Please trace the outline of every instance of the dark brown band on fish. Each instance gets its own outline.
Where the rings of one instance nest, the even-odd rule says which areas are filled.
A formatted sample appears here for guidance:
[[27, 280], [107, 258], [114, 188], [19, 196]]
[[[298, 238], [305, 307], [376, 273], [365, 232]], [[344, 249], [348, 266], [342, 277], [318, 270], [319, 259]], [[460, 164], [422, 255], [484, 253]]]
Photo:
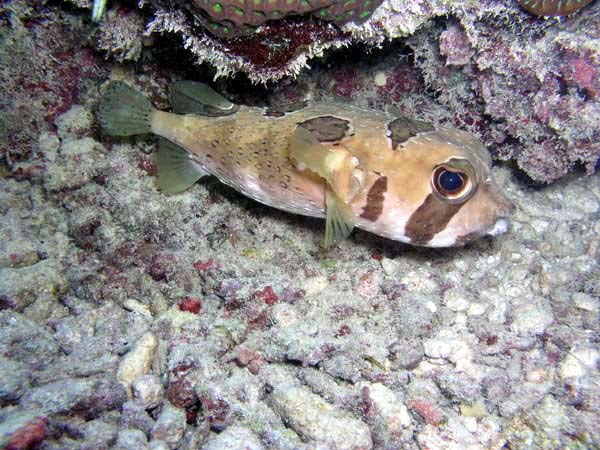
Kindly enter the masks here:
[[350, 129], [350, 121], [329, 115], [327, 116], [322, 116], [313, 118], [300, 123], [297, 125], [313, 133], [319, 142], [331, 142], [338, 141], [344, 138]]
[[433, 125], [427, 122], [412, 119], [405, 117], [400, 117], [390, 122], [387, 126], [389, 133], [388, 137], [392, 140], [392, 149], [396, 150], [397, 146], [402, 143], [422, 132], [433, 131], [434, 129]]
[[363, 209], [360, 217], [373, 222], [379, 219], [383, 211], [384, 195], [387, 191], [387, 177], [383, 176], [376, 180], [371, 187], [367, 195], [367, 202]]
[[426, 244], [433, 239], [435, 235], [444, 230], [446, 226], [452, 218], [461, 208], [466, 202], [456, 203], [447, 203], [442, 201], [435, 195], [431, 193], [419, 207], [410, 217], [405, 227], [405, 235], [410, 238], [412, 243], [423, 245]]

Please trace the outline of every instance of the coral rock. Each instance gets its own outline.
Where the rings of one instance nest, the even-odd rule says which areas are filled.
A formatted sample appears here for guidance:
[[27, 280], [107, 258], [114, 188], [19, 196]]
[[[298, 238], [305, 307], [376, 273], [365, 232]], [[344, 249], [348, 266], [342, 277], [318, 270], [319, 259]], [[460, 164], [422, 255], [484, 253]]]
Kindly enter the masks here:
[[288, 16], [310, 14], [319, 19], [341, 25], [351, 22], [359, 23], [365, 21], [382, 2], [382, 0], [349, 0], [344, 1], [326, 0], [226, 0], [193, 0], [193, 2], [203, 13], [200, 19], [206, 22], [209, 29], [214, 33], [224, 37], [243, 34], [250, 34], [259, 26], [264, 25], [267, 21], [280, 19]]
[[440, 53], [446, 57], [446, 65], [464, 65], [469, 62], [474, 53], [468, 37], [460, 27], [454, 24], [450, 24], [447, 29], [440, 34], [439, 42], [440, 44]]

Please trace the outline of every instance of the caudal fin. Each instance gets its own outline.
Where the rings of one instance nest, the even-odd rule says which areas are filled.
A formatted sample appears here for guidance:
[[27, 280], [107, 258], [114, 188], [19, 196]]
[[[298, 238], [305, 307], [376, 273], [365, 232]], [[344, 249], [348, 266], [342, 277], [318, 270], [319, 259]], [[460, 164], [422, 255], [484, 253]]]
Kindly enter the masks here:
[[151, 133], [151, 113], [155, 110], [150, 102], [143, 94], [121, 81], [113, 81], [108, 86], [100, 102], [98, 113], [98, 118], [101, 125], [107, 134], [114, 136], [128, 136]]

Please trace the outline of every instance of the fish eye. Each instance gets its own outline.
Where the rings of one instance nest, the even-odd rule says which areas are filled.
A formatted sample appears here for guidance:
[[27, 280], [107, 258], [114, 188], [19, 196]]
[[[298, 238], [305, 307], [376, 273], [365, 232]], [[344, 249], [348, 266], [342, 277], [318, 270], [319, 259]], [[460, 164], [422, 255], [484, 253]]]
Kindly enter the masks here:
[[432, 185], [435, 191], [442, 199], [450, 201], [463, 201], [471, 194], [472, 188], [472, 184], [468, 175], [463, 171], [450, 168], [444, 165], [438, 167], [433, 171], [432, 178]]

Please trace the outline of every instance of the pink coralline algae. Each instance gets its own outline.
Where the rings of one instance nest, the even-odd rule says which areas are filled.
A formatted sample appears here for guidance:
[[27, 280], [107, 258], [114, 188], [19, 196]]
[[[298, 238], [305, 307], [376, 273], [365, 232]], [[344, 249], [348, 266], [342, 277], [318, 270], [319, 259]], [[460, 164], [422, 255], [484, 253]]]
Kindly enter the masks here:
[[569, 81], [574, 83], [581, 88], [591, 97], [597, 97], [600, 90], [600, 77], [599, 68], [593, 65], [593, 63], [583, 56], [579, 58], [574, 58], [566, 68], [565, 71]]
[[399, 101], [409, 93], [418, 91], [421, 86], [418, 73], [412, 65], [407, 62], [403, 62], [394, 67], [389, 75], [387, 76], [385, 85], [378, 88], [379, 95], [389, 100], [395, 101]]
[[[0, 138], [3, 144], [0, 150], [0, 157], [4, 162], [6, 154], [10, 169], [13, 163], [28, 159], [30, 151], [36, 147], [40, 132], [54, 127], [56, 118], [79, 102], [80, 89], [83, 84], [108, 73], [107, 68], [98, 63], [102, 60], [97, 53], [85, 46], [82, 37], [83, 23], [63, 14], [56, 14], [41, 7], [39, 2], [34, 2], [36, 7], [18, 1], [14, 8], [3, 8], [2, 19], [6, 29], [10, 28], [15, 35], [5, 38], [0, 54], [4, 67], [11, 67], [10, 71], [0, 77], [3, 87], [0, 94], [0, 103], [4, 105], [0, 127]], [[28, 177], [33, 174], [29, 171], [14, 174], [15, 177]], [[14, 170], [24, 170], [14, 166]]]
[[334, 85], [333, 83], [333, 90], [334, 94], [340, 97], [350, 97], [354, 90], [356, 82], [356, 72], [352, 69], [348, 68], [335, 71], [333, 74]]
[[167, 397], [173, 405], [179, 408], [185, 409], [186, 413], [186, 421], [189, 425], [195, 423], [199, 409], [200, 403], [193, 386], [191, 382], [185, 379], [178, 379], [170, 383], [167, 389]]
[[470, 60], [474, 53], [473, 49], [467, 36], [462, 28], [455, 24], [450, 24], [447, 29], [440, 34], [439, 42], [441, 54], [446, 57], [446, 64], [459, 66], [467, 64]]
[[189, 313], [197, 314], [201, 311], [201, 303], [199, 299], [187, 296], [183, 297], [179, 303], [179, 309], [182, 311], [191, 312]]
[[336, 337], [340, 337], [345, 336], [351, 333], [351, 328], [347, 325], [342, 325], [338, 330], [335, 335]]
[[246, 367], [251, 373], [255, 375], [259, 373], [260, 368], [265, 362], [265, 361], [262, 355], [256, 351], [245, 348], [237, 349], [237, 355], [233, 358], [238, 365], [242, 367]]
[[209, 260], [203, 261], [197, 261], [193, 264], [193, 268], [198, 272], [205, 272], [209, 270], [214, 264], [214, 262], [212, 258], [207, 259]]
[[303, 22], [277, 21], [265, 25], [253, 34], [236, 37], [227, 40], [224, 45], [227, 53], [241, 57], [256, 68], [269, 70], [282, 69], [300, 52], [312, 43], [326, 42], [344, 35], [338, 28], [323, 23]]
[[46, 438], [48, 431], [48, 420], [45, 418], [39, 417], [33, 419], [33, 420], [17, 430], [13, 433], [5, 447], [6, 450], [32, 450], [39, 447], [42, 441]]
[[230, 407], [227, 401], [215, 394], [206, 392], [200, 395], [200, 401], [204, 417], [208, 422], [213, 430], [221, 431], [230, 423], [232, 419], [230, 411]]
[[573, 170], [583, 168], [589, 174], [595, 172], [600, 158], [600, 138], [598, 126], [600, 120], [598, 47], [592, 44], [600, 32], [600, 8], [593, 5], [579, 14], [551, 25], [544, 21], [519, 12], [513, 14], [514, 25], [512, 29], [494, 20], [488, 15], [472, 24], [460, 17], [451, 21], [442, 30], [433, 28], [409, 38], [408, 43], [415, 53], [415, 63], [429, 88], [436, 92], [436, 99], [454, 113], [452, 125], [471, 131], [479, 135], [497, 160], [513, 161], [534, 183], [549, 183], [557, 180]]
[[173, 273], [175, 262], [175, 257], [170, 254], [158, 254], [153, 256], [150, 266], [148, 268], [148, 273], [156, 282], [162, 281], [169, 278]]
[[254, 292], [253, 297], [256, 298], [263, 300], [265, 304], [269, 305], [273, 305], [274, 304], [278, 301], [278, 297], [274, 292], [271, 286], [267, 286], [262, 290], [261, 290]]
[[355, 292], [360, 296], [367, 299], [371, 299], [377, 296], [379, 292], [379, 287], [375, 275], [371, 272], [367, 272], [361, 276], [358, 280], [355, 288]]
[[426, 423], [430, 425], [437, 426], [444, 420], [443, 414], [437, 406], [429, 401], [425, 400], [412, 400], [407, 403]]

